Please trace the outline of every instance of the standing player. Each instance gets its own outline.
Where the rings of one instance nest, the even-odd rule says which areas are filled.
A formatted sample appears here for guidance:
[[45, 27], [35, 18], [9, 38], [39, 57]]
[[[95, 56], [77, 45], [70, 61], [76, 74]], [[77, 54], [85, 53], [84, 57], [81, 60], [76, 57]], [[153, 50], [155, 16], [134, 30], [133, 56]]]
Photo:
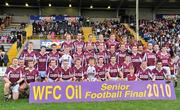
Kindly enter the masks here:
[[43, 47], [42, 45], [41, 50], [37, 55], [37, 62], [38, 60], [37, 67], [38, 72], [39, 70], [40, 76], [43, 80], [44, 79], [46, 75], [47, 65], [48, 61], [47, 63], [48, 59], [48, 55], [46, 51], [46, 47], [44, 45]]
[[171, 58], [171, 59], [169, 63], [170, 70], [171, 76], [172, 81], [173, 80], [175, 84], [174, 83], [174, 87], [177, 87], [177, 77], [176, 79], [177, 71], [177, 64], [175, 62], [174, 58]]
[[156, 56], [156, 55], [153, 51], [153, 47], [152, 43], [148, 43], [148, 48], [146, 52], [145, 50], [145, 61], [147, 61], [147, 65], [150, 70], [154, 69], [156, 64], [156, 59], [157, 61]]
[[95, 44], [96, 48], [96, 50], [98, 50], [98, 46], [101, 45], [103, 45], [106, 50], [106, 43], [105, 43], [103, 34], [99, 34], [98, 39]]
[[145, 54], [143, 45], [138, 45], [138, 53], [143, 61], [144, 59], [145, 61]]
[[116, 57], [114, 56], [112, 56], [110, 60], [110, 62], [107, 66], [107, 75], [109, 80], [111, 80], [115, 81], [121, 79], [119, 80], [123, 79], [123, 74], [120, 70], [119, 68], [119, 64], [117, 63], [116, 62]]
[[80, 82], [84, 80], [84, 67], [82, 66], [81, 59], [79, 59], [79, 58], [75, 60], [75, 64], [73, 68], [74, 80], [75, 81], [76, 81]]
[[83, 50], [81, 46], [76, 47], [77, 50], [76, 51], [73, 55], [73, 59], [74, 61], [78, 59], [80, 59], [83, 66], [84, 64], [85, 66], [84, 61], [84, 55]]
[[97, 81], [97, 73], [95, 65], [95, 59], [92, 57], [90, 57], [88, 63], [88, 65], [85, 69], [85, 80], [90, 81]]
[[77, 51], [77, 47], [82, 47], [83, 49], [85, 44], [84, 41], [82, 39], [82, 33], [78, 33], [77, 35], [77, 39], [73, 42], [75, 50], [75, 53]]
[[118, 62], [118, 52], [117, 54], [115, 45], [111, 45], [108, 52], [107, 53], [108, 63], [109, 63], [112, 56], [115, 56], [117, 61], [115, 62]]
[[95, 54], [93, 45], [94, 44], [88, 43], [86, 47], [86, 50], [84, 51], [85, 65], [87, 65], [89, 61], [89, 60], [92, 56], [93, 58]]
[[95, 55], [95, 56], [97, 62], [100, 57], [103, 58], [105, 65], [107, 62], [107, 54], [105, 48], [103, 44], [99, 44], [98, 46], [98, 50], [99, 50]]
[[110, 37], [110, 39], [106, 41], [106, 45], [107, 49], [109, 49], [111, 45], [115, 45], [115, 49], [118, 49], [119, 44], [120, 43], [116, 41], [116, 37], [115, 34], [111, 34]]
[[132, 65], [133, 67], [133, 63], [131, 61], [131, 57], [128, 55], [125, 56], [125, 60], [121, 65], [121, 70], [123, 74], [123, 78], [126, 78], [129, 73], [129, 70]]
[[28, 44], [28, 48], [27, 51], [25, 51], [21, 54], [20, 59], [24, 59], [25, 61], [25, 66], [28, 66], [28, 60], [33, 60], [35, 63], [35, 65], [37, 61], [35, 60], [37, 60], [36, 55], [36, 53], [33, 49], [33, 42], [29, 42]]
[[50, 64], [46, 72], [47, 75], [46, 76], [45, 81], [50, 82], [58, 82], [60, 78], [61, 69], [59, 68], [56, 60], [55, 59], [51, 59], [50, 62]]
[[118, 55], [118, 62], [120, 65], [124, 62], [126, 54], [127, 54], [127, 51], [125, 50], [127, 50], [124, 44], [122, 44], [121, 43], [120, 48]]
[[56, 44], [52, 44], [51, 46], [52, 50], [53, 51], [49, 52], [48, 57], [48, 59], [49, 63], [52, 59], [56, 60], [57, 64], [59, 64], [60, 55], [58, 51], [57, 50], [57, 45]]
[[96, 71], [98, 76], [98, 80], [101, 81], [106, 81], [107, 79], [107, 73], [106, 64], [105, 66], [103, 57], [99, 57], [98, 60], [98, 64], [96, 66]]
[[169, 80], [170, 78], [165, 69], [162, 68], [162, 62], [161, 61], [157, 61], [156, 64], [156, 68], [155, 68], [152, 70], [153, 80]]
[[163, 67], [166, 71], [169, 76], [170, 74], [170, 70], [169, 65], [170, 59], [170, 55], [167, 51], [167, 49], [164, 45], [163, 47], [162, 45], [161, 52], [160, 51], [158, 55], [157, 53], [157, 57], [159, 61], [160, 59], [162, 61], [162, 65]]
[[17, 58], [13, 58], [12, 61], [12, 65], [10, 65], [7, 69], [3, 78], [4, 82], [4, 95], [6, 99], [10, 99], [11, 97], [11, 91], [12, 93], [12, 97], [15, 101], [16, 100], [19, 98], [19, 83], [23, 81], [24, 80], [21, 67], [19, 66], [18, 65], [18, 60]]
[[152, 79], [152, 77], [151, 70], [147, 68], [147, 62], [145, 61], [144, 60], [141, 64], [140, 68], [138, 69], [136, 73], [137, 77], [141, 80], [148, 80]]
[[140, 55], [139, 55], [137, 50], [137, 46], [133, 46], [132, 49], [132, 55], [131, 56], [132, 62], [136, 73], [136, 69], [137, 71], [140, 67], [142, 60]]
[[69, 34], [67, 34], [65, 35], [66, 39], [62, 44], [62, 50], [65, 50], [66, 47], [69, 47], [71, 52], [75, 51], [74, 50], [74, 46], [73, 43], [71, 39], [71, 35]]
[[63, 60], [61, 66], [61, 70], [60, 77], [61, 75], [60, 80], [61, 81], [63, 82], [66, 81], [64, 82], [68, 81], [66, 82], [73, 81], [74, 74], [73, 73], [73, 69], [71, 68], [70, 67], [68, 63], [68, 60]]

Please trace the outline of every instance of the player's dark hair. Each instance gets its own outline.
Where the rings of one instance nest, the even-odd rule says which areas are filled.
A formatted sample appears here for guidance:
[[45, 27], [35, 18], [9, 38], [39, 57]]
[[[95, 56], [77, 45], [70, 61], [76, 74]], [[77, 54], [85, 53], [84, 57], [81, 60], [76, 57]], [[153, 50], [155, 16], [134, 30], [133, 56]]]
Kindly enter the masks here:
[[58, 46], [56, 44], [52, 44], [51, 47], [56, 46]]

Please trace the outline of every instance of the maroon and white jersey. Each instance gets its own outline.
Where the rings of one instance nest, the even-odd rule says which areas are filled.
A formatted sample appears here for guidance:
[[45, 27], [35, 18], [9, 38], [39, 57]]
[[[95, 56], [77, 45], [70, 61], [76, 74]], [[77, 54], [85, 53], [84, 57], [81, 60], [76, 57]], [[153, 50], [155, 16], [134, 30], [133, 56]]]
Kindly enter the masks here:
[[79, 67], [74, 66], [73, 69], [74, 76], [76, 79], [80, 79], [84, 77], [84, 67], [82, 66], [78, 68]]
[[43, 54], [39, 53], [37, 55], [37, 59], [38, 63], [37, 61], [37, 67], [38, 71], [46, 71], [47, 69], [48, 55], [47, 53]]
[[64, 80], [68, 80], [74, 77], [73, 70], [72, 68], [69, 68], [66, 70], [62, 68], [61, 69], [61, 74], [60, 74], [62, 79]]
[[95, 43], [93, 42], [85, 42], [84, 48], [85, 47], [86, 49], [87, 45], [93, 45], [91, 46], [95, 47]]
[[144, 59], [145, 61], [145, 52], [138, 52], [138, 53], [143, 61]]
[[125, 57], [127, 53], [126, 51], [122, 52], [124, 51], [119, 51], [118, 56], [118, 63], [121, 64], [124, 62]]
[[29, 51], [25, 51], [21, 54], [20, 59], [24, 59], [26, 67], [28, 65], [28, 61], [31, 60], [36, 61], [37, 57], [36, 59], [36, 52], [35, 51], [27, 52]]
[[53, 69], [50, 65], [50, 68], [49, 66], [46, 72], [47, 76], [45, 77], [51, 78], [49, 79], [55, 80], [60, 77], [61, 69], [57, 66], [54, 68]]
[[145, 54], [145, 59], [147, 62], [147, 66], [155, 66], [156, 60], [156, 54], [152, 52], [148, 51], [146, 51]]
[[133, 81], [137, 80], [137, 78], [135, 74], [131, 75], [132, 74], [128, 74], [127, 77], [127, 81]]
[[109, 51], [108, 50], [107, 55], [108, 62], [110, 62], [110, 58], [113, 56], [117, 57], [116, 58], [116, 62], [118, 62], [118, 53], [116, 52], [113, 53]]
[[79, 41], [80, 40], [75, 40], [73, 43], [75, 48], [81, 46], [83, 49], [85, 44], [83, 40]]
[[176, 75], [176, 71], [178, 70], [176, 70], [177, 64], [175, 63], [169, 63], [169, 64], [171, 75]]
[[126, 78], [129, 73], [129, 70], [132, 65], [133, 67], [133, 63], [128, 63], [128, 64], [124, 62], [121, 64], [121, 69], [123, 73], [123, 77]]
[[109, 63], [108, 65], [107, 63], [107, 72], [109, 73], [110, 77], [118, 77], [119, 75], [119, 70], [120, 72], [119, 68], [119, 64], [118, 63], [114, 64]]
[[166, 53], [168, 54], [164, 54], [161, 52], [157, 55], [158, 59], [160, 59], [162, 62], [163, 67], [164, 66], [168, 66], [169, 64], [170, 58], [170, 54]]
[[73, 55], [73, 60], [76, 61], [76, 59], [80, 59], [83, 64], [84, 61], [84, 53], [82, 52], [83, 53], [79, 53], [75, 52]]
[[104, 63], [107, 63], [107, 55], [105, 51], [101, 52], [99, 52], [95, 54], [95, 57], [98, 62], [99, 57], [100, 58], [103, 58], [104, 59]]
[[107, 78], [106, 77], [107, 69], [106, 65], [97, 65], [96, 68], [96, 73], [97, 71], [98, 78], [103, 79]]
[[116, 49], [118, 48], [119, 44], [119, 42], [115, 41], [108, 40], [107, 39], [106, 44], [107, 49], [109, 49], [111, 45], [115, 45]]
[[131, 57], [133, 65], [135, 69], [135, 70], [139, 69], [142, 61], [141, 57], [138, 53], [136, 54], [132, 54]]
[[39, 74], [38, 70], [37, 70], [34, 68], [33, 70], [29, 70], [29, 68], [27, 68], [24, 70], [25, 78], [27, 83], [35, 82], [35, 81]]
[[136, 72], [137, 77], [142, 80], [149, 80], [150, 79], [151, 71], [150, 69], [146, 69], [144, 70], [141, 68], [139, 68]]
[[57, 60], [57, 62], [58, 62], [60, 58], [60, 53], [59, 55], [58, 51], [55, 53], [54, 53], [51, 51], [50, 53], [49, 51], [48, 58], [49, 61], [53, 59]]
[[24, 77], [22, 71], [21, 67], [14, 68], [10, 66], [11, 67], [8, 67], [5, 73], [4, 77], [7, 77], [10, 81], [12, 83], [16, 83], [20, 78]]
[[89, 58], [94, 57], [94, 53], [96, 53], [92, 50], [93, 51], [85, 51], [84, 53], [85, 65], [87, 65], [89, 60]]
[[64, 50], [65, 47], [69, 47], [71, 50], [75, 48], [74, 47], [73, 42], [69, 41], [65, 41], [62, 43], [62, 47]]
[[152, 70], [152, 74], [155, 75], [155, 79], [158, 80], [164, 80], [167, 72], [166, 71], [165, 69], [157, 70], [156, 68]]
[[105, 42], [101, 42], [97, 41], [95, 44], [97, 48], [99, 45], [103, 45], [106, 50], [106, 43]]

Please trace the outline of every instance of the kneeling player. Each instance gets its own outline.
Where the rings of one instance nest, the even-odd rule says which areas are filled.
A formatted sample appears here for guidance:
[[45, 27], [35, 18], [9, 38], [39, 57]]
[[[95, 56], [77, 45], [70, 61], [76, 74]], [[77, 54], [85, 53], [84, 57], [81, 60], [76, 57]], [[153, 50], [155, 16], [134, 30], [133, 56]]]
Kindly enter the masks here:
[[148, 80], [152, 79], [152, 76], [151, 71], [147, 66], [147, 62], [145, 61], [143, 61], [140, 66], [140, 67], [136, 72], [137, 77], [141, 80]]
[[137, 81], [138, 79], [136, 75], [135, 74], [135, 68], [132, 66], [130, 66], [129, 70], [129, 74], [127, 76], [126, 80], [129, 81]]
[[170, 80], [170, 76], [169, 76], [164, 68], [162, 68], [162, 62], [161, 61], [157, 61], [156, 66], [156, 68], [152, 70], [153, 80], [168, 80], [169, 81]]
[[75, 62], [75, 64], [73, 68], [74, 77], [74, 81], [78, 81], [79, 82], [83, 81], [84, 77], [84, 69], [82, 65], [81, 64], [81, 59], [76, 59]]
[[95, 64], [95, 58], [91, 57], [89, 59], [88, 65], [85, 70], [85, 80], [90, 81], [97, 81], [97, 74]]
[[68, 81], [66, 82], [73, 81], [73, 78], [74, 76], [72, 68], [70, 68], [68, 61], [69, 60], [64, 60], [62, 61], [61, 70], [60, 77], [60, 81], [64, 82]]
[[59, 81], [60, 73], [61, 72], [60, 68], [59, 68], [56, 60], [55, 59], [51, 59], [50, 61], [50, 65], [47, 70], [46, 72], [46, 76], [45, 81], [48, 82], [55, 82]]
[[20, 66], [18, 66], [18, 59], [16, 58], [15, 57], [12, 61], [12, 65], [10, 65], [7, 69], [3, 78], [4, 82], [4, 93], [5, 99], [9, 99], [11, 98], [11, 94], [12, 92], [12, 97], [15, 101], [16, 100], [19, 98], [19, 83], [24, 79], [22, 74], [22, 70]]
[[33, 60], [29, 60], [28, 63], [28, 67], [26, 68], [25, 69], [23, 72], [25, 79], [24, 84], [23, 82], [20, 86], [20, 91], [24, 93], [26, 93], [22, 95], [27, 95], [28, 96], [29, 95], [29, 91], [30, 83], [33, 82], [37, 81], [39, 73], [37, 69], [34, 68], [34, 61]]
[[120, 79], [121, 81], [123, 78], [123, 74], [120, 70], [119, 68], [119, 64], [117, 63], [116, 62], [116, 57], [114, 56], [112, 56], [110, 60], [110, 64], [108, 65], [107, 66], [108, 79], [111, 80], [115, 81]]

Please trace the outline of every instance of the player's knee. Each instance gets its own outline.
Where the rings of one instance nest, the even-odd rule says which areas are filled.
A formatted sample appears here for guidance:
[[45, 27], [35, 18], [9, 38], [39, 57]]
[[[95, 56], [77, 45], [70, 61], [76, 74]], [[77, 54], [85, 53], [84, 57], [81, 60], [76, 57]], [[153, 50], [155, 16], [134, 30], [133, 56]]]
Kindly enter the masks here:
[[11, 86], [10, 85], [9, 83], [5, 83], [4, 86], [5, 89], [7, 89]]

